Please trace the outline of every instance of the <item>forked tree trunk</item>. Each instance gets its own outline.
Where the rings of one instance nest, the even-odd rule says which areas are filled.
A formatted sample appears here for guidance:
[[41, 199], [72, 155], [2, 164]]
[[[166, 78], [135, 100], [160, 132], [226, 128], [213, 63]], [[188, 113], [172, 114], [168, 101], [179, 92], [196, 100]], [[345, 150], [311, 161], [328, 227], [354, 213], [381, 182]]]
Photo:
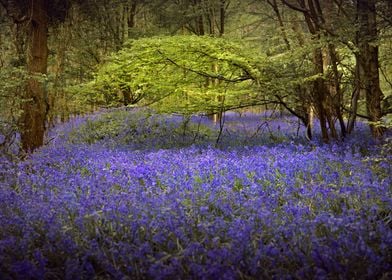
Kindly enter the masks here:
[[[331, 99], [331, 94], [327, 85], [323, 77], [325, 73], [324, 68], [324, 62], [323, 51], [320, 46], [313, 51], [314, 74], [318, 76], [313, 83], [312, 88], [312, 92], [310, 101], [314, 104], [314, 108], [319, 119], [323, 142], [328, 143], [330, 139], [328, 128], [331, 132], [331, 137], [336, 139], [337, 135], [333, 118], [334, 108]], [[286, 0], [282, 0], [282, 3], [292, 9], [300, 12], [304, 15], [304, 19], [309, 31], [312, 35], [313, 40], [319, 40], [321, 35], [324, 31], [324, 27], [326, 23], [323, 13], [321, 4], [319, 0], [301, 0], [294, 4], [293, 1]]]
[[48, 54], [47, 43], [47, 30], [48, 26], [47, 7], [47, 0], [35, 0], [29, 2], [28, 16], [30, 14], [29, 23], [28, 45], [27, 70], [31, 76], [27, 83], [25, 100], [23, 105], [22, 124], [22, 131], [21, 135], [22, 147], [24, 151], [32, 151], [43, 145], [45, 129], [45, 124], [47, 109], [46, 94], [44, 84], [40, 75], [46, 74], [47, 68], [47, 58]]
[[[315, 108], [317, 112], [317, 115], [319, 119], [322, 137], [324, 143], [329, 143], [329, 137], [327, 125], [328, 119], [327, 108], [325, 108], [326, 98], [326, 91], [327, 89], [325, 85], [323, 77], [319, 77], [314, 81], [313, 100], [315, 104]], [[315, 73], [319, 75], [323, 75], [323, 57], [321, 48], [317, 48], [314, 52], [313, 57], [315, 68]]]
[[[324, 69], [331, 69], [328, 74], [327, 84], [331, 106], [330, 111], [333, 117], [335, 116], [339, 122], [341, 134], [343, 138], [346, 136], [346, 126], [344, 120], [342, 111], [343, 99], [343, 93], [341, 89], [341, 82], [340, 80], [342, 75], [339, 70], [340, 59], [334, 43], [330, 42], [325, 49], [325, 62]], [[322, 8], [323, 19], [325, 26], [328, 30], [334, 30], [334, 23], [338, 19], [338, 14], [335, 7], [334, 1], [324, 1], [318, 4], [323, 4]], [[333, 128], [330, 133], [333, 134], [334, 124], [335, 126], [333, 119], [331, 118]], [[337, 138], [336, 128], [334, 138]]]

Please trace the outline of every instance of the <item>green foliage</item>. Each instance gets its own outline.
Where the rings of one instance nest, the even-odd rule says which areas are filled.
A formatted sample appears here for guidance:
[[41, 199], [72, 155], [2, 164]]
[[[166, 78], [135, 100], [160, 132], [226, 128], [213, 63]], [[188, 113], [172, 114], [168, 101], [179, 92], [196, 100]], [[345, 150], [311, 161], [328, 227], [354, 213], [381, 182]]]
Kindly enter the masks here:
[[266, 61], [265, 57], [246, 49], [238, 43], [221, 38], [194, 36], [170, 36], [166, 37], [154, 37], [128, 41], [122, 50], [113, 55], [98, 71], [95, 82], [86, 86], [89, 92], [94, 91], [93, 97], [112, 106], [114, 101], [119, 99], [120, 94], [125, 91], [142, 95], [144, 105], [158, 102], [156, 108], [167, 112], [172, 111], [189, 113], [217, 111], [222, 105], [222, 99], [225, 107], [237, 106], [244, 97], [252, 95], [257, 89], [257, 82], [260, 78], [262, 65]]
[[93, 120], [89, 119], [86, 120], [85, 124], [81, 125], [78, 129], [72, 132], [70, 136], [70, 142], [81, 142], [89, 144], [92, 144], [106, 138], [113, 138], [117, 136], [121, 129], [121, 126], [125, 119], [125, 115], [122, 113], [115, 114], [104, 114], [97, 119]]
[[24, 90], [27, 75], [24, 69], [16, 67], [10, 67], [6, 68], [0, 68], [0, 154], [8, 154], [14, 143], [15, 142], [18, 129], [18, 120], [22, 113], [21, 106], [23, 101], [21, 94]]
[[187, 118], [183, 118], [179, 116], [172, 116], [152, 114], [150, 110], [141, 110], [132, 112], [121, 110], [101, 114], [92, 118], [88, 119], [76, 129], [71, 132], [68, 138], [69, 142], [77, 144], [82, 143], [92, 144], [100, 142], [115, 146], [122, 145], [129, 145], [136, 148], [148, 146], [148, 143], [155, 147], [165, 148], [174, 146], [177, 147], [198, 143], [207, 139], [215, 139], [217, 133], [210, 128], [204, 125], [192, 122]]
[[21, 112], [18, 110], [21, 99], [20, 93], [24, 90], [25, 83], [27, 79], [27, 74], [24, 69], [16, 67], [10, 67], [6, 68], [0, 68], [0, 107], [1, 117], [9, 120], [17, 118]]

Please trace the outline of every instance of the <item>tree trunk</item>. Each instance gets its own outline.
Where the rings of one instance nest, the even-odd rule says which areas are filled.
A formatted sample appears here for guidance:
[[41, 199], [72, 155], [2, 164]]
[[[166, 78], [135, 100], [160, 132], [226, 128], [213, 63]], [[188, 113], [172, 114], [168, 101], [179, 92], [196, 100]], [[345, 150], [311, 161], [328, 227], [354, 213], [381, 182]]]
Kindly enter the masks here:
[[219, 34], [220, 38], [225, 33], [225, 29], [226, 13], [226, 2], [225, 0], [221, 0], [220, 3], [220, 21]]
[[381, 102], [383, 98], [383, 94], [380, 87], [378, 52], [377, 40], [378, 36], [377, 33], [376, 10], [375, 0], [357, 0], [357, 8], [359, 28], [358, 57], [359, 66], [358, 77], [360, 86], [365, 92], [367, 113], [370, 121], [369, 125], [373, 136], [377, 138], [383, 137], [384, 128], [377, 123], [381, 121], [382, 113]]
[[26, 94], [23, 107], [22, 122], [22, 131], [21, 135], [22, 147], [24, 151], [33, 151], [37, 148], [43, 145], [47, 109], [46, 94], [46, 90], [44, 84], [38, 75], [46, 74], [47, 68], [47, 58], [48, 54], [47, 43], [47, 30], [48, 26], [47, 9], [47, 0], [36, 0], [29, 2], [28, 14], [30, 15], [29, 23], [28, 44], [27, 70], [31, 76], [27, 83]]
[[197, 35], [201, 35], [201, 36], [205, 35], [204, 22], [202, 2], [201, 0], [198, 0], [194, 1], [194, 6], [196, 10], [197, 15], [196, 18], [196, 25]]
[[[328, 143], [329, 139], [328, 130], [326, 125], [328, 120], [325, 106], [326, 98], [326, 87], [324, 81], [322, 77], [318, 77], [314, 82], [314, 86], [313, 97], [317, 113], [319, 119], [322, 136], [323, 142]], [[314, 56], [315, 74], [322, 75], [323, 73], [323, 57], [321, 48], [317, 48], [314, 52]]]
[[360, 84], [360, 79], [359, 81], [360, 73], [359, 64], [360, 64], [358, 56], [356, 55], [355, 79], [354, 84], [354, 90], [352, 94], [350, 108], [349, 117], [347, 125], [347, 133], [350, 134], [353, 132], [356, 120], [358, 108], [358, 101], [361, 94], [361, 91], [363, 91], [363, 87]]
[[[325, 82], [323, 77], [324, 73], [324, 65], [326, 62], [323, 55], [323, 51], [320, 46], [313, 51], [314, 74], [318, 76], [312, 85], [312, 92], [310, 100], [312, 103], [319, 119], [323, 142], [328, 143], [329, 139], [328, 126], [330, 130], [332, 138], [336, 138], [337, 136], [333, 118], [334, 110], [329, 89]], [[309, 31], [313, 35], [312, 40], [320, 40], [320, 36], [324, 32], [323, 28], [325, 24], [325, 20], [323, 14], [321, 5], [318, 0], [298, 0], [297, 5], [287, 0], [282, 0], [282, 3], [294, 10], [301, 12], [304, 15], [304, 19]], [[273, 5], [273, 0], [268, 2]]]
[[[343, 93], [341, 89], [341, 74], [338, 67], [340, 63], [339, 56], [334, 43], [329, 42], [325, 48], [325, 65], [324, 67], [327, 71], [327, 83], [331, 108], [329, 110], [332, 115], [336, 117], [339, 122], [341, 134], [343, 138], [346, 136], [346, 126], [343, 118], [342, 109], [343, 97]], [[316, 2], [319, 6], [320, 11], [319, 13], [323, 15], [324, 28], [328, 30], [335, 30], [334, 24], [338, 18], [338, 14], [335, 6], [333, 1], [323, 1], [323, 5], [322, 8], [317, 0]], [[337, 134], [335, 129], [335, 137], [337, 139]], [[331, 129], [331, 134], [334, 134], [334, 133]], [[335, 125], [333, 122], [333, 126]]]
[[132, 104], [131, 93], [131, 89], [129, 88], [127, 88], [122, 90], [123, 100], [123, 105], [126, 106], [130, 104]]
[[136, 25], [136, 13], [137, 3], [136, 1], [132, 1], [128, 17], [128, 28], [134, 28]]

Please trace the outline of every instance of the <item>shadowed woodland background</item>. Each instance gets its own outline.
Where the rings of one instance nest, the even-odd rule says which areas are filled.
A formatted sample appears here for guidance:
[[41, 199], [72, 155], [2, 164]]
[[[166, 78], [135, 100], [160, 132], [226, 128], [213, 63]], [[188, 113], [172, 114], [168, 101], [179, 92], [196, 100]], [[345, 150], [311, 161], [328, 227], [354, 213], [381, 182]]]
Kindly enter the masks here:
[[[1, 132], [4, 136], [3, 147], [13, 141], [20, 134], [23, 151], [33, 150], [42, 145], [45, 132], [51, 125], [77, 115], [93, 111], [100, 107], [109, 107], [133, 104], [142, 105], [160, 103], [156, 106], [164, 111], [199, 112], [214, 114], [233, 108], [249, 107], [254, 105], [279, 106], [299, 118], [308, 129], [308, 138], [312, 137], [313, 114], [319, 123], [323, 140], [339, 139], [351, 133], [358, 116], [368, 120], [373, 137], [381, 138], [386, 128], [385, 120], [390, 120], [392, 86], [391, 67], [392, 63], [391, 32], [392, 2], [387, 0], [337, 0], [331, 1], [309, 0], [260, 0], [256, 1], [214, 0], [118, 1], [98, 0], [75, 1], [21, 0], [1, 0], [0, 64]], [[199, 59], [191, 56], [165, 58], [180, 67], [181, 60], [192, 60], [194, 65], [170, 73], [163, 70], [155, 76], [143, 69], [133, 80], [113, 71], [124, 80], [121, 84], [98, 71], [114, 59], [110, 55], [124, 48], [124, 43], [143, 37], [188, 35], [208, 36], [203, 44], [197, 43], [196, 49], [207, 47], [209, 52]], [[191, 88], [182, 89], [183, 97], [174, 96], [175, 86], [182, 78], [181, 71], [197, 75], [185, 75]], [[227, 53], [226, 59], [231, 68], [229, 75], [238, 74], [237, 80], [220, 74], [222, 58], [218, 52]], [[204, 101], [196, 106], [183, 106], [194, 91], [204, 95]], [[227, 46], [231, 42], [237, 42], [244, 51], [243, 60], [233, 57], [237, 51]], [[171, 88], [160, 86], [156, 81], [170, 76]], [[223, 38], [218, 50], [213, 51], [216, 37]], [[237, 93], [232, 95], [238, 102], [230, 101], [224, 96], [231, 91]], [[171, 47], [175, 49], [182, 39], [174, 37]], [[211, 71], [198, 69], [201, 63], [207, 64]], [[128, 45], [127, 52], [138, 52]], [[148, 46], [154, 46], [153, 39]], [[253, 74], [249, 70], [252, 66]]]

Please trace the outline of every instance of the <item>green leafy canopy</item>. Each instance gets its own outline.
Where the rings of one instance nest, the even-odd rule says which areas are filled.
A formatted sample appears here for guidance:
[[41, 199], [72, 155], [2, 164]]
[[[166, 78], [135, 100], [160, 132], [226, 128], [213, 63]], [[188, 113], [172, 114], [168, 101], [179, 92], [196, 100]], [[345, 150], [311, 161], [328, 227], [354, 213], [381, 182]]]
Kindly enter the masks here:
[[155, 103], [157, 108], [167, 111], [192, 112], [214, 111], [217, 107], [221, 106], [223, 99], [226, 107], [235, 106], [252, 98], [261, 78], [261, 70], [267, 58], [254, 51], [247, 49], [240, 44], [223, 38], [215, 38], [208, 36], [173, 36], [146, 38], [128, 41], [120, 51], [112, 55], [97, 73], [95, 81], [89, 85], [90, 90], [96, 97], [100, 97], [102, 101], [119, 101], [123, 92], [143, 94], [143, 104]]

